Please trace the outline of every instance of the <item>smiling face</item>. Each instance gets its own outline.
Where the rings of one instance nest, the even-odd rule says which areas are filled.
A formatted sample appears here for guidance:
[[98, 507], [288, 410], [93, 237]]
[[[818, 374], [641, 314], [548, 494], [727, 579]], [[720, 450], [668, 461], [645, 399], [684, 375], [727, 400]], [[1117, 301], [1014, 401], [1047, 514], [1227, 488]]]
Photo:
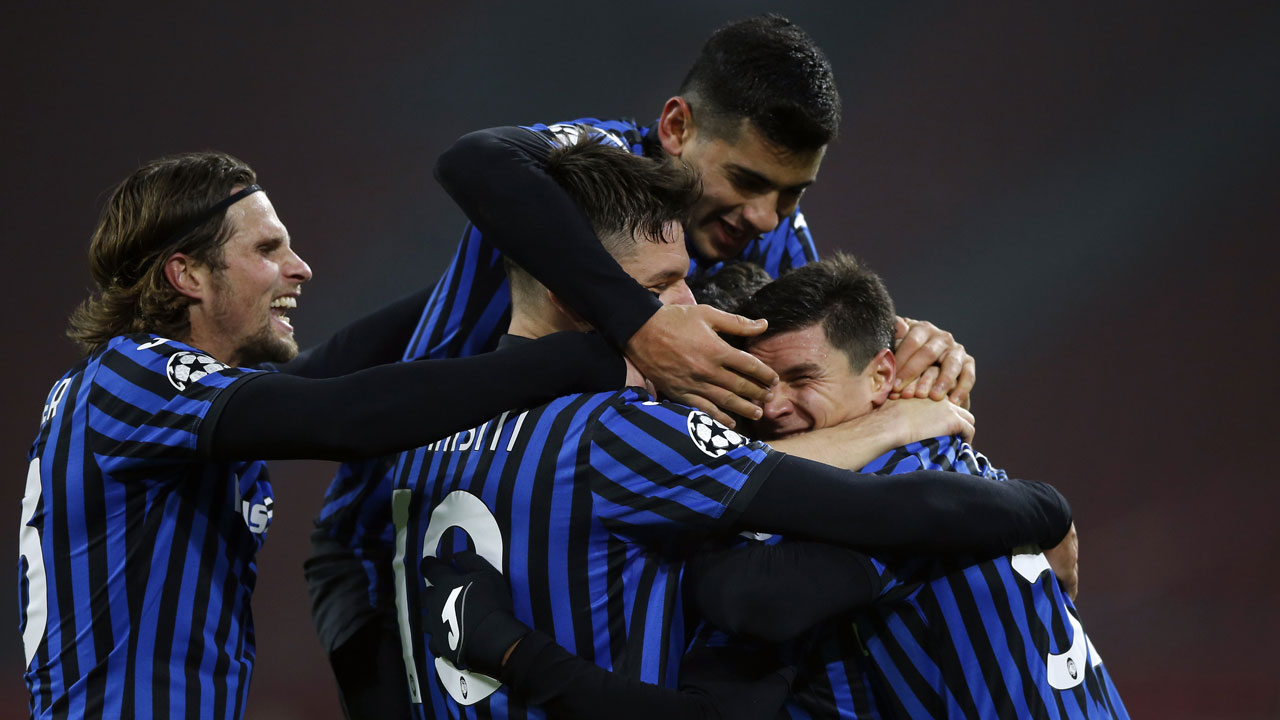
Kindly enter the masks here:
[[681, 240], [683, 231], [677, 222], [669, 222], [663, 227], [664, 242], [654, 242], [638, 237], [631, 249], [625, 256], [617, 258], [622, 269], [653, 294], [664, 304], [688, 305], [697, 304], [686, 282], [689, 260], [685, 244]]
[[765, 404], [763, 417], [755, 423], [755, 431], [764, 439], [774, 439], [801, 432], [829, 427], [866, 414], [883, 402], [893, 381], [892, 352], [884, 349], [862, 369], [853, 368], [847, 354], [831, 345], [822, 326], [815, 324], [803, 329], [776, 334], [750, 344], [749, 351], [779, 375], [780, 381], [773, 389], [773, 399]]
[[265, 192], [257, 192], [232, 205], [226, 213], [232, 232], [223, 249], [223, 267], [217, 269], [199, 268], [207, 277], [206, 289], [192, 311], [193, 344], [232, 365], [246, 365], [264, 362], [284, 362], [296, 356], [298, 347], [287, 311], [296, 307], [301, 285], [312, 277], [311, 269], [291, 248], [287, 230], [278, 217]]
[[669, 154], [679, 157], [701, 175], [702, 193], [685, 228], [694, 249], [703, 260], [720, 261], [736, 257], [752, 239], [777, 227], [781, 220], [794, 212], [802, 194], [815, 180], [825, 149], [791, 152], [768, 141], [750, 121], [743, 118], [735, 131], [722, 137], [687, 121], [675, 128], [671, 122], [662, 134], [663, 145]]

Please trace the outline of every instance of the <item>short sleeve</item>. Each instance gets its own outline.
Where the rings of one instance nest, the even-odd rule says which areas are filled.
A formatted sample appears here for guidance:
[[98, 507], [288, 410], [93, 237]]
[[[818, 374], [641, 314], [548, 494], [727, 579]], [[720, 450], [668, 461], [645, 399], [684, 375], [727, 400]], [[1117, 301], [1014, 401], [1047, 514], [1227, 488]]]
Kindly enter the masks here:
[[98, 360], [88, 410], [90, 442], [104, 471], [116, 473], [126, 471], [143, 463], [191, 461], [197, 457], [200, 425], [215, 414], [218, 399], [226, 389], [242, 379], [263, 374], [256, 370], [229, 367], [197, 349], [175, 341], [144, 336], [131, 336], [114, 339]]
[[720, 424], [704, 412], [674, 403], [651, 401], [631, 390], [622, 394], [603, 411], [591, 429], [589, 455], [592, 487], [597, 515], [610, 531], [627, 540], [650, 534], [653, 528], [715, 531], [723, 528], [739, 515], [781, 456], [766, 444], [748, 438]]

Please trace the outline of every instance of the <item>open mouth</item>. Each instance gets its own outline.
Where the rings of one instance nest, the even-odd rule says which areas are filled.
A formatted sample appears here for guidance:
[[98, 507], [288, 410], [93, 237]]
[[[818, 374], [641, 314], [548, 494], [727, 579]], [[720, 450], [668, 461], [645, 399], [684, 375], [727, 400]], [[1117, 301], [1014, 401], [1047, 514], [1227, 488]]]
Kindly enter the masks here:
[[293, 329], [286, 311], [297, 308], [297, 298], [293, 296], [284, 296], [274, 300], [270, 305], [272, 315], [278, 320], [282, 322], [289, 330]]

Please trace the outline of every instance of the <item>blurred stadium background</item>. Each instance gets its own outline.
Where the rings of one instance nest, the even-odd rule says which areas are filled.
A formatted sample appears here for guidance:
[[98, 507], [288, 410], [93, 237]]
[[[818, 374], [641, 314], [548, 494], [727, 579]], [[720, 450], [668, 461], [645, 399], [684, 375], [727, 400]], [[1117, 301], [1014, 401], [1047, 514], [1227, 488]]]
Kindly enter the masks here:
[[[4, 375], [11, 384], [0, 420], [8, 468], [9, 532], [0, 533], [0, 555], [15, 559], [24, 460], [48, 386], [77, 356], [63, 334], [65, 316], [90, 287], [84, 252], [105, 191], [141, 161], [169, 152], [217, 147], [253, 164], [316, 277], [294, 315], [304, 344], [436, 277], [454, 247], [464, 219], [431, 178], [434, 159], [461, 133], [482, 127], [597, 116], [655, 117], [707, 35], [721, 23], [766, 10], [780, 11], [807, 29], [831, 56], [844, 101], [846, 121], [803, 205], [821, 251], [855, 251], [883, 274], [904, 315], [928, 319], [954, 332], [978, 359], [978, 447], [1013, 474], [1055, 482], [1073, 502], [1082, 539], [1080, 607], [1134, 717], [1280, 718], [1272, 655], [1279, 641], [1275, 446], [1280, 207], [1280, 6], [1273, 2], [896, 3], [661, 0], [647, 5], [538, 3], [7, 4], [0, 12], [4, 163], [0, 224], [6, 258]], [[325, 463], [278, 463], [274, 471], [278, 505], [255, 600], [260, 654], [247, 714], [252, 719], [337, 718], [334, 688], [310, 623], [301, 569], [311, 522], [332, 469]], [[0, 630], [0, 717], [20, 717], [26, 705], [13, 570], [0, 585], [9, 624]]]

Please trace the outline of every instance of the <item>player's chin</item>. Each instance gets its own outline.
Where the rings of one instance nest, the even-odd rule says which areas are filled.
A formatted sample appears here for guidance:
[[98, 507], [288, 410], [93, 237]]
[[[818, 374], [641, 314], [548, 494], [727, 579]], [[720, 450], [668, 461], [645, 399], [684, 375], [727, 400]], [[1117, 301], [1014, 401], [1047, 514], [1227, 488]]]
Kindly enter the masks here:
[[299, 353], [299, 347], [291, 332], [286, 335], [273, 335], [261, 336], [248, 343], [240, 349], [241, 365], [258, 365], [264, 363], [285, 363], [295, 358]]
[[768, 441], [778, 440], [797, 435], [805, 431], [806, 428], [781, 425], [763, 419], [752, 421], [744, 428], [748, 435]]
[[700, 259], [709, 262], [720, 262], [730, 259], [736, 255], [734, 248], [721, 241], [722, 236], [717, 231], [718, 220], [713, 220], [703, 223], [689, 235], [694, 250]]

